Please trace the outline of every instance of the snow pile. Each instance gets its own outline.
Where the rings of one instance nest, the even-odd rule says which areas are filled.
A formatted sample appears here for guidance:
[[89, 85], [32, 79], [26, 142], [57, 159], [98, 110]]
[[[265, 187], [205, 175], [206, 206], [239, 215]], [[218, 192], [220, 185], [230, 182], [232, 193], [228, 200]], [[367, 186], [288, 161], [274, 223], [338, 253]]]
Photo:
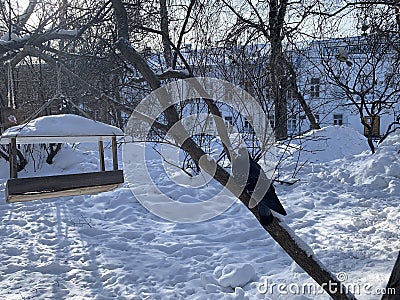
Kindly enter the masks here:
[[[27, 156], [28, 164], [25, 169], [18, 173], [18, 177], [35, 177], [51, 175], [57, 175], [72, 174], [90, 172], [95, 172], [100, 170], [99, 159], [99, 154], [97, 149], [97, 143], [81, 143], [69, 144], [68, 143], [62, 145], [60, 152], [54, 157], [52, 166], [45, 162], [45, 152], [40, 149], [39, 145], [34, 145], [33, 150], [34, 148], [33, 156]], [[110, 158], [105, 160], [106, 170], [112, 170], [111, 147], [111, 142], [105, 142], [104, 145], [106, 156]]]
[[400, 176], [400, 134], [395, 132], [376, 148], [376, 153], [373, 154], [369, 151], [353, 156], [346, 156], [335, 164], [331, 163], [334, 165], [332, 174], [328, 174], [327, 177], [333, 183], [337, 180], [344, 184], [349, 184], [355, 187], [358, 186], [369, 186], [369, 188], [374, 189], [376, 193], [384, 192], [388, 195], [400, 195], [400, 186], [399, 182]]
[[238, 287], [242, 287], [248, 283], [256, 279], [256, 275], [254, 267], [248, 263], [241, 264], [229, 264], [222, 268], [217, 268], [214, 273], [220, 285], [224, 287], [230, 287], [234, 288]]
[[364, 151], [368, 151], [369, 147], [367, 143], [366, 138], [353, 129], [345, 126], [329, 126], [318, 130], [313, 130], [299, 137], [295, 137], [287, 142], [281, 143], [278, 154], [284, 155], [285, 160], [289, 160], [290, 163], [295, 163], [298, 158], [300, 162], [317, 163], [323, 163], [349, 156], [358, 154]]
[[256, 272], [252, 264], [248, 263], [232, 263], [225, 266], [217, 266], [212, 274], [205, 272], [200, 275], [201, 281], [205, 289], [208, 294], [216, 294], [225, 293], [225, 299], [234, 299], [238, 300], [243, 299], [249, 299], [246, 295], [244, 289], [248, 290], [250, 287], [249, 283], [256, 281], [258, 277], [257, 278]]
[[[358, 154], [354, 153], [352, 144], [345, 140], [358, 141], [357, 133], [352, 137], [346, 136], [346, 128], [337, 129], [336, 140], [342, 143], [333, 144], [319, 152], [305, 154], [309, 160], [295, 177], [301, 180], [293, 186], [277, 185], [278, 195], [282, 195], [284, 205], [289, 206], [288, 215], [285, 220], [311, 247], [316, 255], [333, 273], [346, 272], [348, 279], [347, 284], [373, 285], [376, 289], [385, 287], [388, 280], [388, 274], [392, 267], [400, 246], [399, 231], [400, 210], [398, 203], [400, 192], [400, 179], [399, 134], [394, 134], [378, 147], [376, 153], [372, 154], [365, 144], [365, 151]], [[290, 174], [293, 170], [296, 160], [295, 156], [288, 159], [283, 166], [282, 174]], [[330, 153], [341, 152], [344, 157], [330, 160]], [[374, 299], [373, 295], [361, 290], [362, 299]], [[332, 140], [336, 137], [327, 135], [328, 140]]]
[[400, 133], [398, 131], [391, 135], [376, 149], [376, 154], [361, 158], [358, 162], [358, 168], [353, 168], [350, 177], [354, 178], [354, 181], [356, 185], [368, 184], [372, 185], [379, 189], [383, 190], [388, 189], [387, 193], [400, 195], [400, 191], [398, 183], [400, 180]]

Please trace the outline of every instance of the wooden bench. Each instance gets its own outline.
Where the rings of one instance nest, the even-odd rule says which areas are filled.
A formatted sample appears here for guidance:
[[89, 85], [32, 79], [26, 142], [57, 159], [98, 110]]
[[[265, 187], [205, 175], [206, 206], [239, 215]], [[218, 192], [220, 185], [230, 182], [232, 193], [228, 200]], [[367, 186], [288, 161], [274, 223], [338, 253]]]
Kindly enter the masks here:
[[112, 190], [124, 182], [123, 174], [123, 170], [115, 170], [111, 171], [106, 171], [86, 173], [61, 175], [40, 177], [20, 178], [13, 178], [8, 180], [6, 186], [6, 200], [8, 203], [29, 201], [33, 200], [51, 198], [66, 196], [73, 196], [87, 194], [94, 194]]

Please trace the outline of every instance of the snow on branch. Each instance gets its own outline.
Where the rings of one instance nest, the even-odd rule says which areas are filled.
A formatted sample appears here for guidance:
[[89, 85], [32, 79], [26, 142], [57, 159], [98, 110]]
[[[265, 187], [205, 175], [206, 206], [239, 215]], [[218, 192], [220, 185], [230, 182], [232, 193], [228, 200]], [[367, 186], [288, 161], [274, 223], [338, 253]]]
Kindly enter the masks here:
[[11, 40], [3, 40], [4, 35], [0, 40], [0, 55], [4, 55], [9, 51], [14, 51], [22, 49], [29, 41], [30, 46], [31, 45], [37, 46], [43, 43], [51, 40], [62, 39], [72, 39], [77, 36], [78, 32], [77, 30], [66, 30], [62, 29], [58, 30], [52, 30], [44, 33], [39, 36], [35, 36], [34, 42], [31, 35], [25, 35], [21, 37], [14, 35]]
[[31, 16], [38, 2], [37, 0], [30, 0], [28, 6], [23, 14], [18, 17], [17, 25], [16, 30], [22, 28], [27, 22]]
[[24, 27], [34, 11], [34, 9], [36, 6], [38, 1], [36, 0], [30, 0], [28, 6], [24, 12], [24, 13], [17, 17], [17, 20], [15, 24], [11, 25], [11, 26], [10, 30], [6, 32], [3, 36], [0, 37], [0, 41], [11, 41], [17, 39], [18, 39], [18, 35], [23, 27]]
[[[168, 70], [164, 72], [156, 73], [156, 77], [157, 76], [159, 80], [171, 79], [172, 78], [181, 79], [190, 78], [189, 73], [186, 69], [182, 70], [176, 70], [168, 69]], [[146, 79], [142, 77], [137, 77], [133, 79], [134, 82], [141, 83], [146, 82]]]

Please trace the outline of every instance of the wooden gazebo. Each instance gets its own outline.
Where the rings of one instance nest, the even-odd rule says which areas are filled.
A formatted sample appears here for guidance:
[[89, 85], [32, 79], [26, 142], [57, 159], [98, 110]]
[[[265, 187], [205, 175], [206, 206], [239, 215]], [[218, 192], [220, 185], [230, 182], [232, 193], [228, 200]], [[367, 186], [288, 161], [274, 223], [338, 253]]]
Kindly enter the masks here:
[[[118, 169], [117, 143], [117, 139], [124, 136], [123, 132], [118, 128], [75, 115], [58, 115], [54, 116], [41, 117], [26, 124], [13, 127], [4, 132], [0, 139], [0, 144], [7, 144], [9, 152], [10, 178], [6, 184], [6, 202], [18, 202], [65, 196], [72, 196], [86, 194], [93, 194], [111, 190], [124, 182], [123, 171]], [[69, 143], [75, 143], [78, 142], [97, 142], [99, 151], [99, 171], [95, 172], [49, 176], [22, 178], [18, 178], [16, 162], [16, 150], [18, 144]], [[113, 170], [107, 171], [106, 172], [103, 143], [110, 140], [112, 144], [112, 150]], [[66, 122], [75, 122], [70, 131], [68, 128], [69, 124], [65, 124], [67, 130], [61, 130], [51, 121], [55, 120], [59, 122], [63, 116]], [[41, 129], [31, 130], [39, 120], [42, 124]], [[80, 130], [77, 130], [76, 121], [80, 124]]]

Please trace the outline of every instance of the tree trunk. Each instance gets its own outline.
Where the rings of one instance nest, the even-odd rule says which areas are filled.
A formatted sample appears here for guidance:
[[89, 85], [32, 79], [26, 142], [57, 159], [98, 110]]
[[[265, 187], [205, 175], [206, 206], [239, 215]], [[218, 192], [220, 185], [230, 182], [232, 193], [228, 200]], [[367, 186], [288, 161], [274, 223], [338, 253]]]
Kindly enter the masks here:
[[166, 0], [160, 0], [160, 6], [161, 24], [162, 39], [164, 55], [165, 62], [167, 67], [170, 68], [172, 65], [172, 52], [170, 43], [169, 32], [169, 25], [168, 16], [167, 5]]
[[[46, 163], [50, 165], [53, 164], [53, 160], [54, 158], [61, 149], [62, 144], [61, 143], [57, 143], [56, 147], [55, 144], [51, 143], [49, 146], [50, 151], [48, 152], [48, 156], [46, 160]], [[55, 149], [54, 147], [55, 145]]]
[[296, 80], [297, 76], [292, 64], [286, 60], [285, 59], [287, 69], [290, 75], [289, 78], [291, 87], [295, 94], [296, 99], [297, 99], [306, 115], [310, 123], [312, 129], [321, 129], [320, 125], [317, 123], [314, 114], [313, 114], [311, 109], [306, 102], [303, 96], [299, 91], [299, 88]]
[[382, 300], [399, 300], [400, 298], [400, 251], [394, 266], [386, 288], [386, 293], [387, 294], [383, 295]]
[[367, 141], [373, 155], [375, 152], [375, 146], [373, 142], [372, 135], [370, 132], [367, 139]]
[[277, 140], [287, 139], [287, 94], [288, 88], [284, 65], [284, 58], [282, 44], [282, 31], [286, 12], [287, 0], [282, 1], [274, 0], [270, 0], [269, 22], [270, 34], [269, 39], [271, 46], [270, 71], [270, 80], [275, 111], [275, 136]]
[[272, 49], [271, 53], [270, 70], [270, 81], [273, 99], [274, 103], [275, 125], [275, 138], [278, 140], [282, 140], [287, 138], [287, 86], [285, 80], [285, 74], [282, 63], [283, 58], [282, 47], [279, 43], [271, 43], [271, 47]]

